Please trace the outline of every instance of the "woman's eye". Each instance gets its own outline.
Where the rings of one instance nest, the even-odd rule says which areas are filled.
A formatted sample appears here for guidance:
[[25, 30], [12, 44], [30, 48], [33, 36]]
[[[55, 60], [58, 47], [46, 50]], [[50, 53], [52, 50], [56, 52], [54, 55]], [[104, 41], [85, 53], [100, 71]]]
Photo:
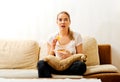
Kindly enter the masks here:
[[60, 22], [63, 21], [68, 21], [68, 18], [60, 19], [62, 18], [58, 19]]
[[68, 21], [67, 17], [66, 19], [65, 17], [64, 21]]
[[59, 21], [62, 21], [62, 19], [59, 19]]

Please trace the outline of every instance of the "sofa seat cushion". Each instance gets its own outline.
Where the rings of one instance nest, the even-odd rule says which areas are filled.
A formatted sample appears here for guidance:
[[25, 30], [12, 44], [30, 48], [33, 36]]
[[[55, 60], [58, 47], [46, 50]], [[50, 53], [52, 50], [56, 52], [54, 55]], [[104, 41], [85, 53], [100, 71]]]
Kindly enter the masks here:
[[36, 41], [28, 40], [0, 40], [0, 68], [3, 69], [27, 69], [36, 68], [36, 65], [38, 61], [39, 55], [39, 46], [37, 42]]
[[87, 71], [83, 74], [86, 75], [94, 74], [99, 73], [109, 73], [120, 72], [118, 70], [114, 65], [110, 64], [106, 64], [102, 65], [97, 65], [91, 66], [87, 66]]
[[0, 69], [0, 77], [3, 78], [38, 78], [38, 74], [37, 69]]

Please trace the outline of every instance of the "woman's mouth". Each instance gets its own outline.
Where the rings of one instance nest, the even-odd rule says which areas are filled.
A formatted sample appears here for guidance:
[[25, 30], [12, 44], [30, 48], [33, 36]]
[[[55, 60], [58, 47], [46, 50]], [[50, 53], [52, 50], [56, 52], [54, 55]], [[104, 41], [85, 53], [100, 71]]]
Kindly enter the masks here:
[[65, 25], [60, 26], [63, 28], [65, 28]]

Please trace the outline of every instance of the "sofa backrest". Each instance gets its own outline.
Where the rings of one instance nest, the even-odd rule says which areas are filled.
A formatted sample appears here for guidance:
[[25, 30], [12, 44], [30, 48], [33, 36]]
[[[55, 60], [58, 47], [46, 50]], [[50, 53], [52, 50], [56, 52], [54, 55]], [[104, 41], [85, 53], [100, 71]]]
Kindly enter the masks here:
[[100, 64], [111, 64], [112, 63], [111, 52], [111, 45], [109, 44], [99, 44], [98, 47], [99, 56], [100, 60]]
[[21, 41], [13, 40], [0, 40], [0, 68], [7, 69], [32, 69], [36, 68], [36, 64], [37, 64], [39, 56], [39, 49], [40, 51], [39, 44], [37, 42], [30, 40], [19, 40]]

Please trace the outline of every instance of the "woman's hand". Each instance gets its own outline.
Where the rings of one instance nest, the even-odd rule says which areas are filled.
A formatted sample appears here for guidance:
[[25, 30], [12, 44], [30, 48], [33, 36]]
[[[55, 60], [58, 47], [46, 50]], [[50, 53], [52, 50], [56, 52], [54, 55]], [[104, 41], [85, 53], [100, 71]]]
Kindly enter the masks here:
[[81, 56], [81, 60], [83, 60], [83, 62], [86, 62], [87, 54], [86, 56], [85, 54]]
[[70, 51], [66, 50], [58, 50], [57, 53], [61, 59], [64, 59], [70, 56], [71, 56], [71, 55]]
[[47, 45], [48, 49], [48, 54], [53, 55], [55, 55], [54, 50], [56, 45], [57, 39], [53, 39], [52, 43]]
[[55, 44], [56, 46], [57, 39], [53, 39], [51, 46], [51, 49], [54, 50], [55, 48]]

